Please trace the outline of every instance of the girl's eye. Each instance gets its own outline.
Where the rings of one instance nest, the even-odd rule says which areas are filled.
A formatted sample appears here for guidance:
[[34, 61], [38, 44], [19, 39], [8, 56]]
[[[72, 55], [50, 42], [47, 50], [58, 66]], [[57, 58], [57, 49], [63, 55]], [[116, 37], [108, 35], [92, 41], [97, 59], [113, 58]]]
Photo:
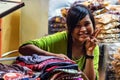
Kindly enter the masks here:
[[90, 22], [87, 22], [83, 25], [86, 26], [90, 25]]

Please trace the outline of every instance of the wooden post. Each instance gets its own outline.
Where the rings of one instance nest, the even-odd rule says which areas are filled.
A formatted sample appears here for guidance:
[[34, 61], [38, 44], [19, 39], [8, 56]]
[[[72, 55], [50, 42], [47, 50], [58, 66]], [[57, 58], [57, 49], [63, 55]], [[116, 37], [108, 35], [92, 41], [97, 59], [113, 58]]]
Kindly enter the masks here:
[[1, 52], [2, 50], [2, 46], [1, 48], [2, 44], [2, 36], [1, 35], [2, 31], [1, 33], [2, 29], [1, 31], [2, 25], [2, 19], [0, 17], [0, 59], [2, 54]]

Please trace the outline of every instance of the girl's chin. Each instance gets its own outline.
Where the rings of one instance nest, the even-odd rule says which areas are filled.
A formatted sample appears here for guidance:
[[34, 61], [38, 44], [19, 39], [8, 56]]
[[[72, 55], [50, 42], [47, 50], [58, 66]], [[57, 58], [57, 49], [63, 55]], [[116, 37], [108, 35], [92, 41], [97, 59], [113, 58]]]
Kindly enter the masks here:
[[80, 43], [81, 42], [85, 42], [87, 40], [84, 38], [79, 38]]

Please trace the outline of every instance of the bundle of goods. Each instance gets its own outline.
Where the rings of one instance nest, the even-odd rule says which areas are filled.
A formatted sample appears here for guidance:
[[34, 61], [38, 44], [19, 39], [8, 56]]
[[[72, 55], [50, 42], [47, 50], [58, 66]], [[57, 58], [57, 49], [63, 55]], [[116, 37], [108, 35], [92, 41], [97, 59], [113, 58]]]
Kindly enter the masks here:
[[120, 5], [110, 5], [105, 8], [108, 10], [107, 13], [115, 15], [119, 18], [119, 23], [120, 21]]
[[108, 50], [109, 50], [107, 54], [107, 58], [106, 56], [107, 60], [106, 59], [107, 62], [106, 73], [106, 80], [120, 80], [120, 45], [118, 48], [116, 45], [113, 45], [109, 46]]
[[105, 13], [104, 14], [100, 14], [96, 16], [95, 17], [96, 23], [96, 27], [101, 29], [101, 31], [97, 38], [98, 38], [100, 42], [119, 42], [120, 40], [120, 33], [119, 35], [120, 31], [120, 22], [118, 21], [120, 21], [118, 16], [113, 14]]
[[66, 19], [63, 17], [59, 16], [56, 16], [52, 17], [49, 21], [49, 34], [51, 34], [65, 30], [66, 30]]
[[113, 67], [113, 71], [115, 72], [115, 77], [116, 75], [117, 80], [120, 79], [120, 47], [119, 49], [119, 53], [117, 53], [113, 55], [114, 59], [111, 63]]
[[109, 3], [105, 1], [99, 2], [96, 0], [93, 1], [93, 0], [89, 1], [86, 1], [82, 2], [82, 4], [88, 7], [91, 11], [92, 12], [102, 9], [104, 9], [107, 5], [108, 7]]
[[0, 80], [88, 80], [88, 79], [84, 73], [80, 70], [79, 71], [78, 66], [74, 61], [70, 60], [64, 60], [64, 59], [52, 56], [42, 56], [34, 54], [31, 56], [19, 56], [17, 57], [15, 62], [14, 63], [14, 64], [9, 65], [5, 65], [1, 64], [0, 67]]
[[67, 7], [61, 9], [61, 13], [64, 18], [66, 18], [68, 10], [69, 10], [69, 8], [65, 8]]

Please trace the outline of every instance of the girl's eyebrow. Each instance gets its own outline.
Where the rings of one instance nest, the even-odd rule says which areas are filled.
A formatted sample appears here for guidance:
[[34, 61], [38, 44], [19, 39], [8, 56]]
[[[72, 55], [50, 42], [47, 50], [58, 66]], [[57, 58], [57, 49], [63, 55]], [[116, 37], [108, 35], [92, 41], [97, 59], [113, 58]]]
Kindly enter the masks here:
[[90, 24], [90, 21], [85, 21], [84, 25], [85, 23], [85, 25]]
[[[87, 23], [91, 23], [90, 22], [89, 20], [87, 20], [83, 22]], [[81, 25], [81, 22], [79, 22], [75, 25]]]
[[90, 23], [90, 21], [85, 21], [86, 23]]

